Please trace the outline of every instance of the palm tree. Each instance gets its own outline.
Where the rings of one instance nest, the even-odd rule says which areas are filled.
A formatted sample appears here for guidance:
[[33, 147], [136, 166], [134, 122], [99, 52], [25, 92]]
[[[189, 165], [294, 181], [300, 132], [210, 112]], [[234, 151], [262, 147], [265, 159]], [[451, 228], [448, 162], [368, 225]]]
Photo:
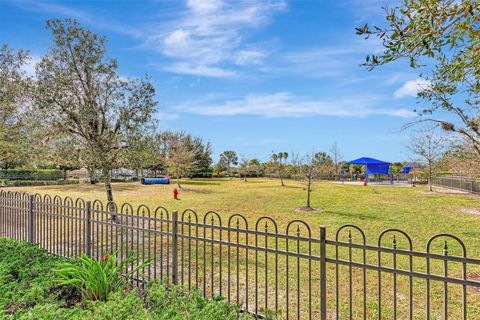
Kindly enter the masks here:
[[[286, 161], [288, 157], [288, 153], [286, 152], [279, 152], [278, 154], [274, 153], [271, 156], [272, 161], [275, 165], [276, 166], [278, 175], [281, 181], [281, 185], [284, 186], [285, 186], [283, 179], [283, 173]], [[282, 161], [285, 160], [285, 163]]]

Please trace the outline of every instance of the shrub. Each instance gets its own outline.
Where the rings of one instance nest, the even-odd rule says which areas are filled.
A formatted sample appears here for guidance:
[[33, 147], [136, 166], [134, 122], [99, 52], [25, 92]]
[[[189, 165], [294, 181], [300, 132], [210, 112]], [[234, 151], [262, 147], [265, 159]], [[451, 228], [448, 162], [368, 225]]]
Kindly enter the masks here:
[[112, 292], [116, 291], [124, 287], [126, 278], [130, 277], [133, 273], [147, 266], [149, 262], [144, 262], [127, 271], [128, 267], [139, 259], [132, 256], [118, 263], [116, 254], [103, 257], [101, 261], [98, 261], [85, 255], [81, 257], [76, 261], [62, 263], [55, 272], [58, 278], [56, 282], [62, 286], [71, 285], [78, 289], [81, 293], [83, 298], [87, 300], [98, 300], [107, 301], [108, 295]]
[[[90, 258], [70, 259], [55, 256], [29, 243], [0, 238], [0, 319], [37, 320], [98, 319], [102, 320], [121, 319], [149, 320], [154, 319], [217, 320], [254, 319], [251, 315], [244, 314], [238, 315], [239, 308], [229, 304], [221, 298], [217, 297], [211, 300], [204, 299], [198, 290], [188, 292], [179, 287], [167, 288], [160, 283], [154, 282], [146, 285], [146, 289], [139, 291], [126, 288], [122, 275], [128, 275], [135, 271], [126, 272], [126, 265], [133, 262], [135, 258], [131, 258], [121, 266], [116, 266], [116, 256], [112, 255], [98, 262]], [[78, 291], [71, 285], [60, 286], [56, 283], [57, 271], [54, 267], [59, 267], [72, 268], [83, 274], [80, 279], [91, 279], [85, 273], [95, 274], [91, 282], [97, 283], [97, 276], [111, 281], [100, 280], [102, 288], [107, 287], [113, 288], [106, 294], [107, 299], [87, 300], [81, 301]], [[90, 267], [84, 269], [82, 261]], [[64, 280], [76, 278], [66, 276]], [[82, 289], [91, 286], [86, 284]], [[264, 319], [275, 319], [273, 316]]]
[[56, 300], [60, 294], [65, 294], [61, 290], [56, 290], [56, 286], [53, 280], [54, 276], [51, 271], [61, 258], [52, 256], [44, 250], [25, 242], [17, 242], [7, 239], [0, 239], [0, 318], [3, 313], [10, 313], [18, 309], [28, 308], [38, 304]]
[[8, 169], [6, 170], [0, 170], [0, 178], [8, 180], [42, 180], [47, 181], [63, 179], [64, 177], [64, 173], [62, 170], [52, 169]]
[[8, 186], [38, 186], [59, 185], [77, 184], [80, 182], [77, 180], [48, 180], [44, 181], [38, 180], [6, 180], [5, 179], [4, 184]]
[[211, 300], [205, 299], [198, 290], [185, 291], [178, 287], [173, 287], [167, 288], [159, 283], [153, 282], [147, 292], [147, 302], [155, 319], [190, 320], [198, 320], [202, 319], [209, 320], [244, 319], [249, 319], [249, 315], [239, 315], [239, 308], [227, 303], [221, 297], [216, 297]]

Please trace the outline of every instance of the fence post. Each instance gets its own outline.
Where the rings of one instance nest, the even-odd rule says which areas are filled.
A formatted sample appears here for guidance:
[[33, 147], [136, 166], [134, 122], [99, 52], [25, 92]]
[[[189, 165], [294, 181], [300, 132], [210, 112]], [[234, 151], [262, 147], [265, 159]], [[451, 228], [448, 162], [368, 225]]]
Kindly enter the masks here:
[[326, 303], [327, 299], [326, 284], [327, 279], [326, 274], [327, 270], [326, 269], [326, 228], [323, 224], [320, 228], [320, 289], [321, 293], [320, 302], [320, 307], [321, 311], [320, 318], [322, 320], [327, 320]]
[[173, 244], [172, 263], [172, 283], [175, 285], [179, 284], [178, 283], [178, 211], [174, 209], [173, 213], [172, 240]]
[[88, 257], [92, 257], [91, 248], [91, 201], [86, 202], [86, 207], [85, 228], [85, 253]]
[[34, 195], [29, 195], [29, 229], [28, 227], [29, 233], [29, 241], [30, 243], [34, 243], [35, 239], [35, 225], [34, 218], [35, 220], [34, 205]]

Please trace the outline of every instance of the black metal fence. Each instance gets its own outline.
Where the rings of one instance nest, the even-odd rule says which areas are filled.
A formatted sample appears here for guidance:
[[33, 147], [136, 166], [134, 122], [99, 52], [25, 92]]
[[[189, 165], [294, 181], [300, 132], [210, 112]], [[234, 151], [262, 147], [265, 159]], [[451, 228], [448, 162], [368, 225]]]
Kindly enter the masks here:
[[294, 220], [283, 226], [278, 225], [271, 217], [260, 217], [252, 225], [244, 215], [223, 216], [213, 211], [200, 215], [192, 209], [179, 212], [160, 207], [153, 210], [143, 205], [134, 208], [131, 204], [116, 205], [55, 196], [0, 191], [0, 236], [34, 243], [54, 254], [70, 257], [86, 254], [96, 258], [115, 251], [121, 259], [133, 254], [141, 258], [135, 264], [147, 260], [151, 263], [135, 275], [141, 286], [147, 280], [157, 279], [167, 284], [179, 284], [187, 289], [198, 288], [206, 297], [223, 296], [229, 302], [241, 305], [245, 310], [258, 315], [270, 313], [282, 319], [480, 319], [480, 259], [468, 257], [466, 247], [460, 239], [450, 234], [438, 234], [429, 239], [424, 250], [414, 250], [412, 238], [399, 229], [387, 229], [380, 234], [375, 244], [367, 244], [364, 232], [358, 226], [346, 225], [339, 228], [332, 239], [327, 239], [325, 226], [313, 228], [301, 220]]
[[461, 190], [466, 191], [471, 193], [480, 194], [480, 179], [468, 177], [458, 176], [441, 176], [432, 178], [432, 184], [438, 186], [457, 190]]

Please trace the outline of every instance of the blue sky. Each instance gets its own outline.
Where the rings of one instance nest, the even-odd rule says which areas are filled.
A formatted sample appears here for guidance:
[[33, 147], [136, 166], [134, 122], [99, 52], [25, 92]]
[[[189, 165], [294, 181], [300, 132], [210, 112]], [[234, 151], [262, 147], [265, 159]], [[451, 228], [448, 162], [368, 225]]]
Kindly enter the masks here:
[[69, 17], [77, 19], [82, 25], [108, 37], [108, 55], [118, 59], [122, 76], [137, 77], [148, 73], [156, 84], [159, 109], [157, 115], [161, 129], [182, 129], [212, 142], [215, 158], [224, 150], [231, 149], [245, 157], [267, 160], [272, 151], [284, 151], [302, 154], [314, 151], [328, 151], [333, 143], [337, 142], [346, 161], [365, 155], [391, 161], [409, 160], [406, 150], [409, 134], [401, 131], [401, 126], [414, 119], [413, 109], [418, 107], [415, 97], [418, 90], [424, 84], [419, 80], [417, 71], [409, 69], [405, 60], [371, 72], [359, 66], [367, 53], [380, 53], [382, 45], [376, 40], [367, 41], [355, 34], [355, 28], [366, 23], [384, 23], [383, 6], [393, 1], [356, 1], [340, 0], [336, 1], [254, 0], [240, 1], [212, 0], [144, 1], [2, 1], [0, 5], [0, 40], [17, 49], [30, 49], [34, 62], [47, 51], [51, 43], [51, 36], [44, 26], [47, 19]]

